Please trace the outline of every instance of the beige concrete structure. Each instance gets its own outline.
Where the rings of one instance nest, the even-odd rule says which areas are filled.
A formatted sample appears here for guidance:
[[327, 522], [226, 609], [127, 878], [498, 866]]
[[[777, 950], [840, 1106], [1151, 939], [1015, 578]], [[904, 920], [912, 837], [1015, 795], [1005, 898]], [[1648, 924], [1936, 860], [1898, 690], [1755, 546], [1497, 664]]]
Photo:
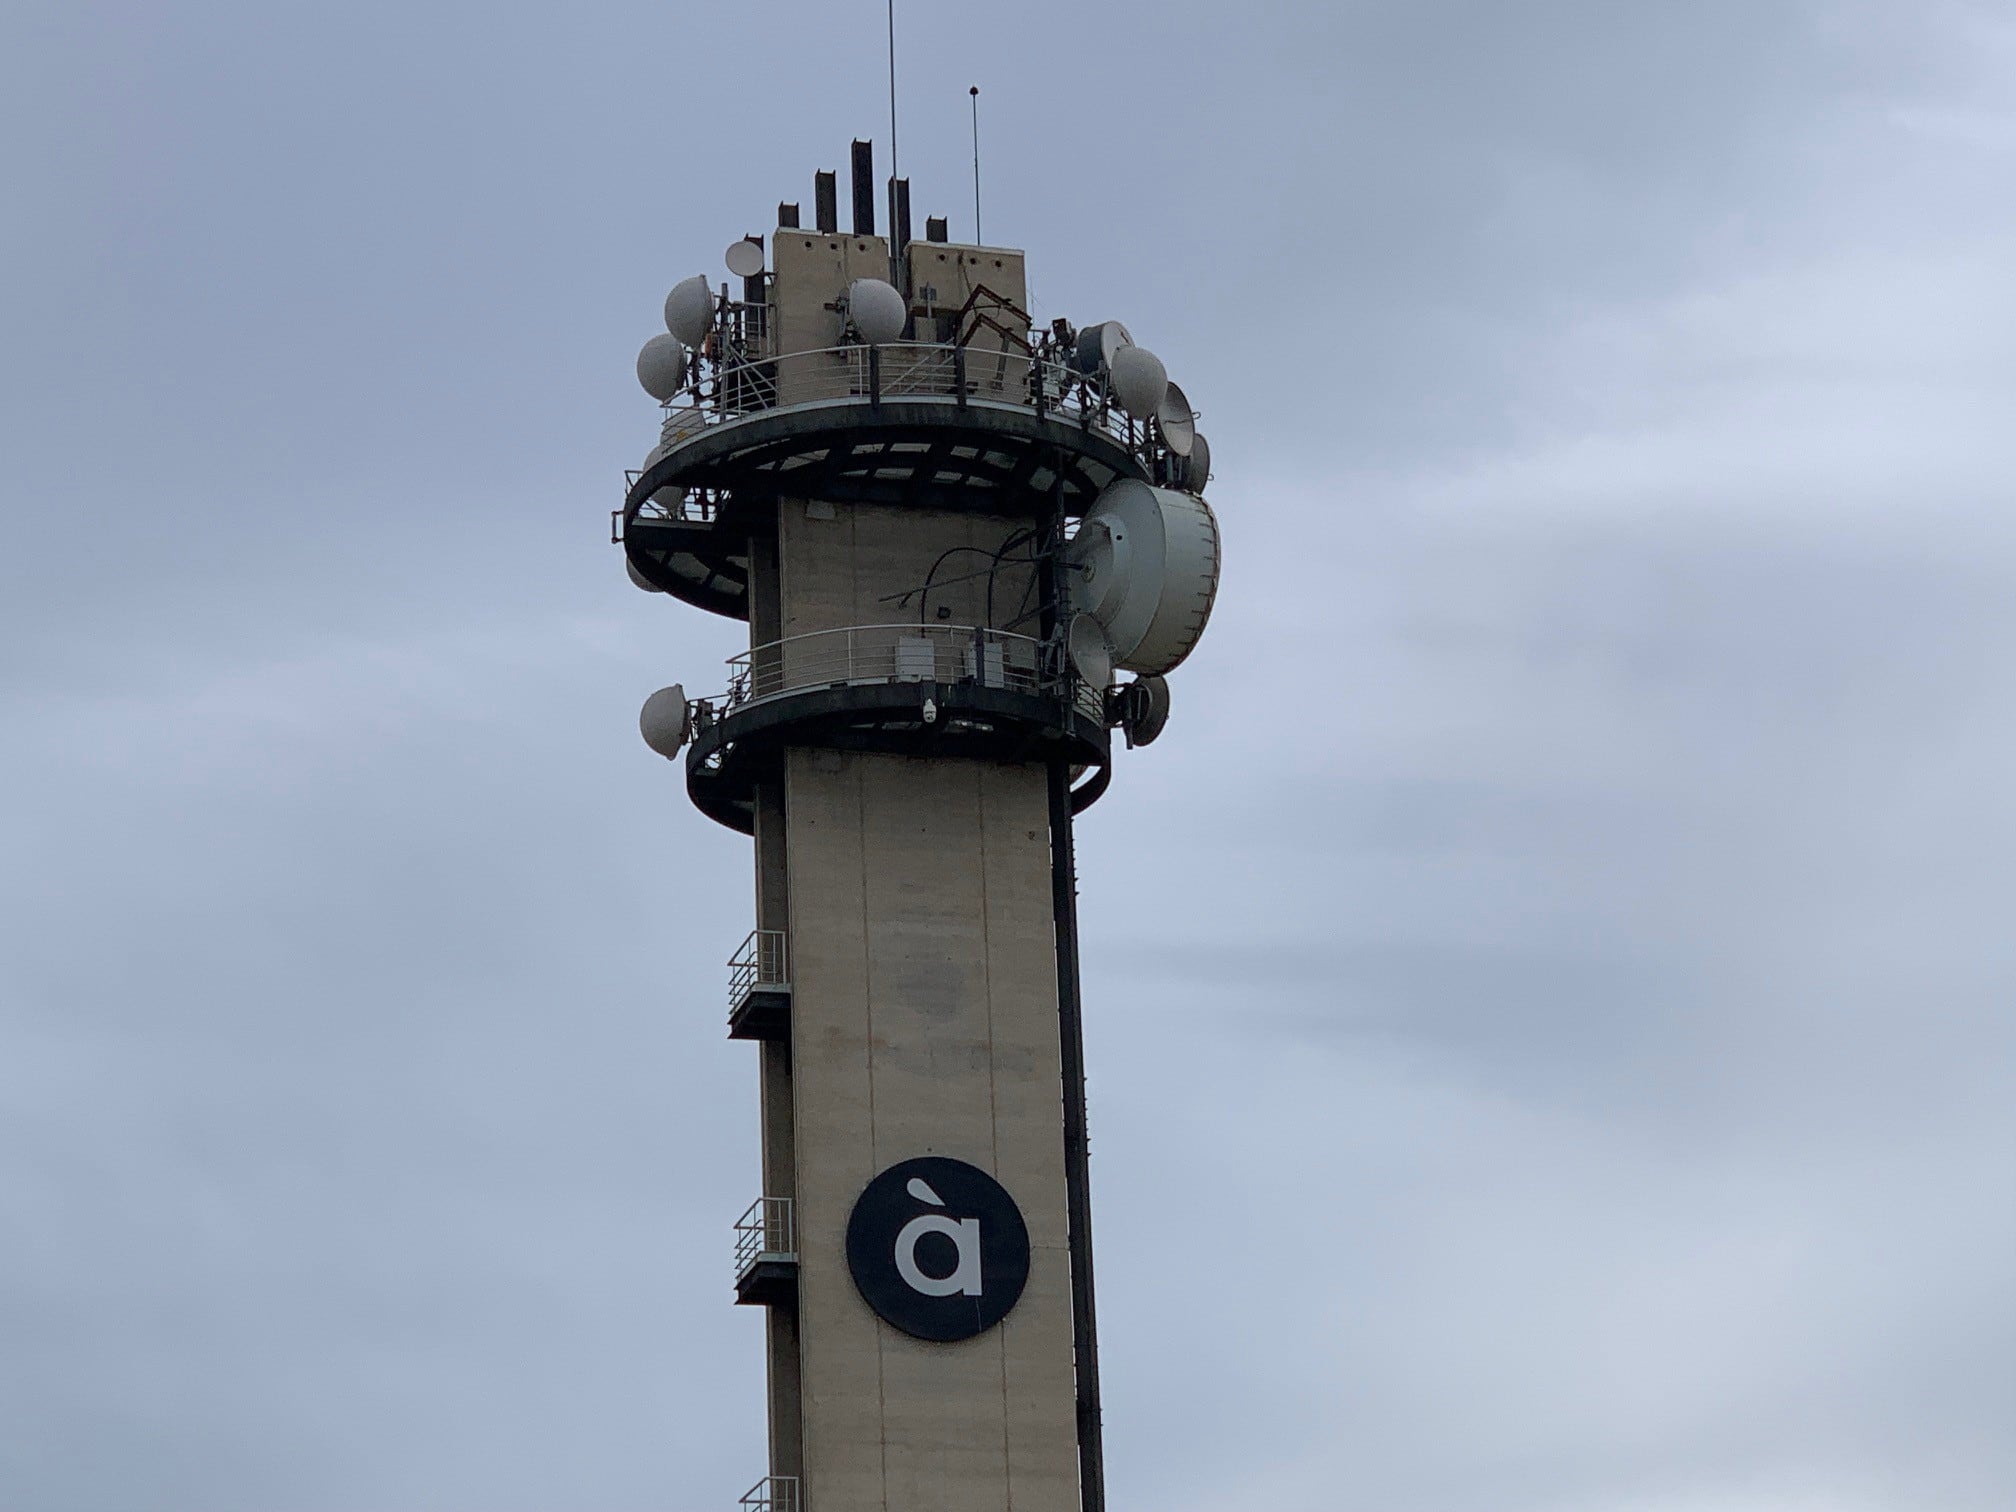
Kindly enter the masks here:
[[[790, 938], [792, 1006], [789, 1041], [761, 1046], [764, 1194], [794, 1199], [799, 1267], [795, 1305], [772, 1305], [768, 1329], [771, 1474], [796, 1480], [808, 1512], [1071, 1512], [1080, 1506], [1050, 825], [1044, 765], [794, 747], [756, 799], [757, 925]], [[777, 503], [774, 535], [750, 543], [751, 646], [816, 632], [905, 622], [1002, 627], [1034, 601], [1029, 560], [1003, 562], [989, 585], [974, 569], [1032, 525], [1028, 517], [788, 498]], [[881, 1321], [855, 1288], [844, 1250], [849, 1212], [872, 1177], [918, 1155], [948, 1155], [991, 1173], [1013, 1196], [1031, 1232], [1032, 1272], [1018, 1304], [999, 1326], [955, 1344], [920, 1341]], [[834, 305], [852, 278], [888, 275], [883, 238], [778, 230], [768, 302], [782, 401], [825, 396], [788, 357], [833, 345]], [[1026, 299], [1019, 252], [921, 243], [910, 248], [914, 311], [922, 327], [983, 306], [995, 323], [1011, 327]], [[977, 354], [1023, 353], [1021, 338], [990, 325], [974, 337]], [[915, 595], [950, 551], [961, 565], [919, 605]]]
[[[1075, 1511], [1078, 1500], [1055, 966], [1043, 773], [1037, 768], [814, 750], [791, 753], [783, 789], [794, 1000], [790, 1066], [767, 1069], [766, 1098], [792, 1108], [790, 1191], [797, 1204], [801, 1274], [796, 1327], [773, 1330], [772, 1382], [797, 1385], [796, 1423], [784, 1390], [773, 1385], [780, 1458], [797, 1449], [805, 1493], [820, 1512]], [[952, 1156], [991, 1172], [1013, 1194], [1029, 1225], [1034, 1257], [1029, 1285], [1004, 1323], [972, 1339], [947, 1345], [913, 1340], [877, 1318], [855, 1290], [842, 1249], [849, 1210], [867, 1182], [888, 1165], [924, 1153]]]

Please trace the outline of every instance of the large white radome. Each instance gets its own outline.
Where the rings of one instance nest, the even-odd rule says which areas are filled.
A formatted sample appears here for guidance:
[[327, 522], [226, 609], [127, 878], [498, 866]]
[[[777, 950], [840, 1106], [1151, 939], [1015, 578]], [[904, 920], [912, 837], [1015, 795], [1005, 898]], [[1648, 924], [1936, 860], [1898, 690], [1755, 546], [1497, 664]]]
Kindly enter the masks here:
[[883, 344], [900, 340], [907, 322], [908, 315], [906, 303], [900, 291], [886, 281], [872, 278], [861, 278], [853, 281], [847, 289], [848, 317], [862, 339], [872, 344]]
[[1145, 347], [1131, 344], [1118, 349], [1110, 359], [1110, 382], [1115, 399], [1128, 414], [1137, 418], [1144, 418], [1156, 414], [1165, 400], [1169, 387], [1168, 375], [1162, 361]]
[[668, 760], [675, 758], [690, 737], [691, 731], [687, 699], [681, 685], [675, 684], [652, 693], [640, 711], [640, 730], [646, 745]]
[[675, 285], [668, 295], [664, 307], [664, 319], [668, 332], [689, 348], [699, 348], [713, 324], [714, 297], [706, 275], [696, 275]]
[[657, 334], [648, 339], [638, 354], [636, 365], [637, 376], [645, 391], [661, 403], [670, 400], [679, 390], [685, 375], [686, 351], [679, 339], [669, 334]]

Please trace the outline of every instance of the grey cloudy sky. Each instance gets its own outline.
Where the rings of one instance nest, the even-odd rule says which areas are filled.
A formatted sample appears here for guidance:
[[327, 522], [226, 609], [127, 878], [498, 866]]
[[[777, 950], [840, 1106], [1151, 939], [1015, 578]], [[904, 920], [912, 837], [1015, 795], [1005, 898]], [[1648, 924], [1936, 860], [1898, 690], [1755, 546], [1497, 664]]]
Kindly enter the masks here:
[[[2007, 1512], [2016, 1498], [2016, 1091], [2012, 637], [2016, 19], [2005, 6], [1930, 0], [1159, 5], [1035, 0], [1003, 13], [903, 0], [903, 161], [920, 203], [969, 231], [965, 86], [983, 86], [988, 235], [1029, 249], [1039, 315], [1127, 319], [1205, 411], [1229, 556], [1224, 594], [1162, 744], [1132, 757], [1080, 834], [1111, 1482], [1115, 1512]], [[35, 1512], [705, 1512], [762, 1473], [759, 1319], [729, 1306], [728, 1222], [755, 1191], [754, 1068], [720, 1033], [723, 957], [749, 926], [747, 843], [705, 822], [633, 733], [637, 704], [664, 681], [706, 688], [737, 629], [631, 591], [605, 526], [655, 427], [629, 366], [665, 291], [887, 124], [876, 6], [13, 0], [0, 19], [0, 444], [0, 1510]]]

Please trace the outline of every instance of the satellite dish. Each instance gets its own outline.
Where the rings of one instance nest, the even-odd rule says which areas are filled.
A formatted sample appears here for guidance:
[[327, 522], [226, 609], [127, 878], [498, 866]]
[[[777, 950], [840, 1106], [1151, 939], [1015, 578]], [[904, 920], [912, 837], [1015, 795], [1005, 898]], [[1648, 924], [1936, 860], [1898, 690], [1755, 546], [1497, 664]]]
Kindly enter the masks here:
[[637, 376], [645, 391], [661, 403], [669, 401], [676, 395], [685, 377], [686, 351], [680, 341], [672, 335], [660, 333], [648, 339], [640, 350], [636, 362]]
[[668, 295], [664, 307], [664, 318], [668, 331], [684, 345], [690, 348], [700, 346], [712, 328], [714, 313], [714, 296], [705, 275], [696, 275], [677, 284]]
[[645, 592], [660, 593], [666, 591], [641, 574], [635, 564], [626, 553], [625, 562], [627, 574], [634, 585]]
[[1200, 432], [1194, 435], [1185, 470], [1186, 486], [1188, 492], [1201, 495], [1209, 481], [1210, 473], [1210, 448], [1204, 435]]
[[1170, 693], [1166, 678], [1153, 674], [1136, 678], [1120, 690], [1116, 700], [1121, 724], [1130, 748], [1150, 745], [1166, 727], [1170, 710]]
[[847, 292], [847, 316], [861, 339], [871, 344], [885, 344], [900, 339], [908, 320], [907, 304], [902, 294], [891, 284], [881, 279], [861, 278], [850, 283]]
[[1220, 545], [1216, 520], [1202, 498], [1124, 478], [1108, 485], [1088, 511], [1065, 554], [1072, 573], [1070, 589], [1072, 607], [1092, 615], [1107, 632], [1118, 668], [1144, 674], [1167, 674], [1191, 652], [1207, 623], [1219, 580]]
[[1066, 651], [1074, 671], [1087, 686], [1103, 691], [1112, 681], [1114, 665], [1113, 648], [1103, 626], [1092, 615], [1082, 612], [1074, 615], [1067, 628]]
[[725, 253], [725, 261], [729, 271], [736, 276], [747, 278], [763, 273], [765, 260], [764, 253], [760, 240], [745, 237], [730, 244]]
[[668, 760], [674, 758], [691, 737], [690, 709], [681, 685], [675, 684], [652, 693], [640, 711], [640, 730], [646, 745]]
[[1179, 457], [1189, 457], [1195, 437], [1194, 413], [1183, 390], [1172, 382], [1167, 385], [1164, 397], [1156, 412], [1156, 420], [1164, 441], [1170, 452]]
[[1143, 418], [1157, 413], [1166, 396], [1169, 384], [1165, 366], [1150, 350], [1130, 343], [1113, 354], [1110, 363], [1110, 389], [1121, 408], [1134, 417]]
[[1115, 321], [1108, 321], [1082, 329], [1079, 334], [1075, 357], [1078, 370], [1087, 373], [1095, 373], [1109, 366], [1114, 355], [1122, 348], [1132, 344], [1131, 335], [1122, 323]]

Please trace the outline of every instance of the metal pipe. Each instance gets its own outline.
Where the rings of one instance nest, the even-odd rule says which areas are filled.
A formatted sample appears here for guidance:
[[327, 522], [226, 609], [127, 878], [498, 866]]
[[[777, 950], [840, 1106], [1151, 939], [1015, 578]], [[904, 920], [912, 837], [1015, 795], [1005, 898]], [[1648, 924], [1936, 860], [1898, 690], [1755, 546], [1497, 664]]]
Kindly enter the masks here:
[[1068, 763], [1060, 759], [1049, 762], [1047, 774], [1061, 1043], [1068, 1234], [1076, 1379], [1076, 1412], [1082, 1512], [1104, 1512], [1103, 1438], [1094, 1287], [1084, 1053], [1078, 963], [1075, 861]]
[[[1068, 1247], [1076, 1372], [1075, 1409], [1079, 1455], [1081, 1512], [1105, 1512], [1102, 1418], [1093, 1265], [1088, 1133], [1076, 901], [1075, 850], [1068, 760], [1053, 757], [1046, 767], [1061, 1050]], [[1061, 457], [1052, 488], [1051, 546], [1044, 578], [1040, 625], [1047, 640], [1057, 635], [1068, 600], [1063, 566], [1064, 522]]]
[[875, 235], [875, 195], [872, 142], [856, 139], [851, 146], [851, 185], [853, 208], [853, 234], [857, 236]]

